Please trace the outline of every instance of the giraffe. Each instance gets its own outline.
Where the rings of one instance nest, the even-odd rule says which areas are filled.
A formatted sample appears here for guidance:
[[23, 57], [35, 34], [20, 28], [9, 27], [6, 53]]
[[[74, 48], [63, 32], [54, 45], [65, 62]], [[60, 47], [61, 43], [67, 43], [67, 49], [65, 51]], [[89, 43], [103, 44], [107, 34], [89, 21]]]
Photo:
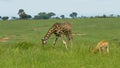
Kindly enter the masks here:
[[67, 46], [67, 44], [64, 37], [65, 35], [67, 38], [68, 42], [70, 42], [72, 48], [72, 38], [73, 40], [72, 34], [72, 30], [71, 25], [72, 24], [68, 23], [64, 22], [66, 23], [57, 23], [53, 24], [51, 28], [50, 28], [46, 34], [42, 39], [42, 45], [45, 46], [45, 45], [47, 42], [47, 41], [52, 34], [53, 34], [57, 37], [56, 38], [53, 43], [54, 47], [59, 37], [63, 38], [62, 39], [63, 44], [65, 45], [66, 49], [68, 49]]

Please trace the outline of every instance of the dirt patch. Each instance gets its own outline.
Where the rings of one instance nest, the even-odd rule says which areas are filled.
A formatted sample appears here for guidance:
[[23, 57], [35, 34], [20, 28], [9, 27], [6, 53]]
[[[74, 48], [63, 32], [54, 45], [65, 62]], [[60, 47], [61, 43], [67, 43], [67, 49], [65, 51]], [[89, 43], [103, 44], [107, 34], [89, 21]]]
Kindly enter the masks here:
[[87, 34], [84, 34], [80, 33], [71, 34], [74, 36], [83, 36]]
[[31, 30], [38, 31], [42, 28], [34, 28]]
[[0, 42], [6, 42], [11, 38], [7, 37], [2, 37], [4, 38], [0, 38]]

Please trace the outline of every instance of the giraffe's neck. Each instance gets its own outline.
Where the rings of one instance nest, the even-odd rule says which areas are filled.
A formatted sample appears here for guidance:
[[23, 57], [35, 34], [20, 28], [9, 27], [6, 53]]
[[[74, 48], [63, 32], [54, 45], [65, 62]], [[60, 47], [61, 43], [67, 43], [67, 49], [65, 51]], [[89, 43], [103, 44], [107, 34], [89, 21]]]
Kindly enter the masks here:
[[48, 40], [51, 35], [54, 31], [54, 28], [50, 28], [44, 37], [45, 40]]

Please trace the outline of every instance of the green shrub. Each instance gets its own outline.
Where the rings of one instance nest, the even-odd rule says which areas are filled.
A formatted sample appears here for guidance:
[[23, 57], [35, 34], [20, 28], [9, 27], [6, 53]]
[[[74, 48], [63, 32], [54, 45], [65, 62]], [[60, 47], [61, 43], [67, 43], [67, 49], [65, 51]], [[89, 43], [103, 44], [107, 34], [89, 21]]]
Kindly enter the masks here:
[[23, 49], [27, 49], [33, 46], [35, 44], [30, 43], [32, 42], [23, 41], [21, 42], [19, 42], [15, 44], [15, 48]]

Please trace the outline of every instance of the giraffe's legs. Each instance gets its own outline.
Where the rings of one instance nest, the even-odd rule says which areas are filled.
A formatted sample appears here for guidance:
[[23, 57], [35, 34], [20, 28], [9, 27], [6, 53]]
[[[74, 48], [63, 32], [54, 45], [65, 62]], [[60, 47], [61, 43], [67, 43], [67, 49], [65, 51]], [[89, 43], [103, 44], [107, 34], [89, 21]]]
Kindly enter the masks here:
[[71, 49], [73, 44], [72, 43], [72, 39], [73, 39], [71, 34], [67, 34], [69, 35], [66, 35], [69, 45], [70, 43]]
[[72, 40], [73, 39], [69, 40], [69, 41], [72, 49], [73, 45]]
[[57, 35], [56, 38], [53, 43], [54, 47], [59, 37]]
[[67, 49], [68, 49], [67, 46], [66, 41], [64, 39], [64, 35], [61, 35], [62, 41], [66, 48]]

